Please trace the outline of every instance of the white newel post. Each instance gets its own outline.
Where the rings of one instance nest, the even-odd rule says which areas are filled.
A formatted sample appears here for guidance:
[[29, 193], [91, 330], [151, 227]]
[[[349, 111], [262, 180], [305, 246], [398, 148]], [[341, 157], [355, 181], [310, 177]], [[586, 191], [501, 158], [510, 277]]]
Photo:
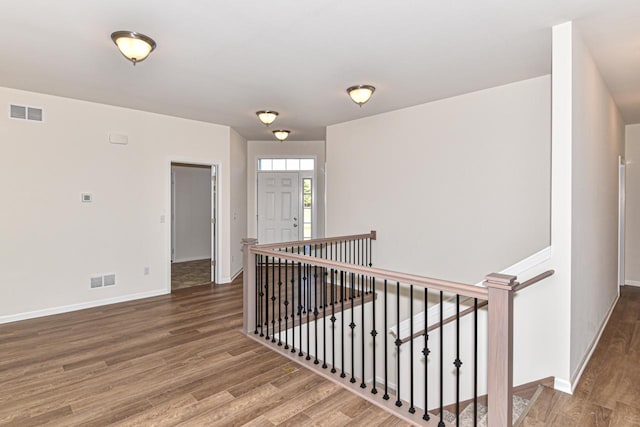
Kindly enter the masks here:
[[255, 288], [256, 284], [256, 269], [255, 256], [251, 252], [251, 248], [257, 245], [257, 239], [253, 238], [242, 238], [243, 252], [243, 332], [250, 333], [255, 330], [255, 306], [256, 300], [255, 298], [256, 292]]
[[515, 276], [494, 273], [487, 276], [484, 283], [489, 292], [488, 315], [488, 427], [504, 427], [513, 425], [512, 419], [513, 369], [513, 288], [517, 282]]

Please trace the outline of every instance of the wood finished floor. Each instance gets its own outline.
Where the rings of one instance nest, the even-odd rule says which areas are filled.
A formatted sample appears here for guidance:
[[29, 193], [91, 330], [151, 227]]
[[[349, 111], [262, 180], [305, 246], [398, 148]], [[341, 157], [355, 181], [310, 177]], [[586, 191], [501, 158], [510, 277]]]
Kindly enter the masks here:
[[182, 289], [211, 283], [211, 259], [200, 260], [174, 263], [171, 264], [171, 286], [172, 290]]
[[521, 426], [561, 426], [565, 427], [606, 426], [617, 427], [640, 426], [640, 288], [626, 286], [621, 289], [621, 297], [583, 374], [573, 396], [544, 387], [539, 396], [531, 407]]
[[245, 337], [240, 331], [242, 286], [240, 276], [232, 285], [190, 287], [169, 295], [4, 325], [0, 325], [0, 425], [26, 426], [39, 425], [67, 426], [82, 425], [162, 426], [183, 425], [203, 426], [340, 425], [384, 426], [405, 425], [403, 422], [349, 392]]

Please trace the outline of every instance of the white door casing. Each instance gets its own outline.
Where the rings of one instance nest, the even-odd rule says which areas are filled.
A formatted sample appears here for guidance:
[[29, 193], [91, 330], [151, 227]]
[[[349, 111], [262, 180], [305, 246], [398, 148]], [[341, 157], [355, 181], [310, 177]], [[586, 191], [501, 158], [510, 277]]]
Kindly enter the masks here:
[[299, 183], [299, 172], [259, 172], [258, 177], [258, 241], [262, 244], [300, 240], [299, 214], [300, 206]]

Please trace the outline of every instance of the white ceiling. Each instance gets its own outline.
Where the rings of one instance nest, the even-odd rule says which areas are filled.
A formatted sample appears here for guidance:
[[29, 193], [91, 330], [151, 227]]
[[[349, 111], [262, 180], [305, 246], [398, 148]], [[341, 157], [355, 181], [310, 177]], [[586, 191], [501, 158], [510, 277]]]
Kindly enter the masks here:
[[[5, 2], [0, 7], [0, 85], [230, 125], [248, 139], [271, 139], [270, 131], [259, 123], [253, 112], [260, 109], [275, 109], [282, 114], [272, 127], [292, 129], [292, 140], [322, 139], [327, 125], [550, 73], [551, 25], [576, 19], [627, 122], [640, 122], [640, 2], [636, 0], [467, 0], [445, 1], [406, 0], [392, 1], [370, 0], [225, 0], [194, 0], [190, 1], [130, 0], [91, 1], [83, 0], [34, 0]], [[108, 36], [117, 29], [142, 32], [156, 39], [159, 48], [135, 68], [120, 55]], [[361, 82], [375, 85], [378, 89], [370, 102], [360, 109], [348, 99], [344, 88]]]

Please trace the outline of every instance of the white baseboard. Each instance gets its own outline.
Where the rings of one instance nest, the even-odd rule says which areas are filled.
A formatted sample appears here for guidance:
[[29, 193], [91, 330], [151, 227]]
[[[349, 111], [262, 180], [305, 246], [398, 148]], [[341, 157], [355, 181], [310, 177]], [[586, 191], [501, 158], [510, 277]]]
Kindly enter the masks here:
[[608, 324], [610, 318], [619, 299], [619, 293], [614, 300], [595, 338], [591, 344], [589, 348], [587, 353], [579, 365], [577, 370], [570, 383], [570, 392], [567, 393], [572, 394], [580, 379], [599, 342], [607, 324]]
[[640, 281], [629, 280], [625, 280], [625, 285], [629, 286], [640, 287]]
[[88, 302], [56, 307], [10, 315], [0, 316], [0, 324], [8, 323], [58, 314], [59, 314], [97, 307], [123, 302], [169, 294], [171, 292], [164, 289], [160, 290], [157, 290], [98, 300]]
[[243, 268], [240, 268], [236, 273], [232, 275], [231, 280], [232, 281], [236, 279], [243, 271]]
[[177, 258], [172, 261], [172, 263], [180, 263], [184, 262], [197, 261], [211, 259], [211, 257], [209, 256], [194, 256], [196, 257]]
[[554, 378], [554, 389], [565, 393], [572, 394], [573, 394], [573, 388], [571, 382], [563, 379], [557, 378]]

